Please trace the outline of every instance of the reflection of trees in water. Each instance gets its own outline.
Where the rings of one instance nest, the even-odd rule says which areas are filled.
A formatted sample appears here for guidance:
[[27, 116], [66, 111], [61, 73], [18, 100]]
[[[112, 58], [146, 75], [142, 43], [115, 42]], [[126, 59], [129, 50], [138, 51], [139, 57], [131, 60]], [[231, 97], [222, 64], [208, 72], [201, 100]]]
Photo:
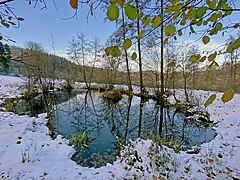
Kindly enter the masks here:
[[[74, 135], [83, 131], [92, 137], [97, 139], [90, 144], [90, 149], [83, 152], [77, 152], [75, 157], [77, 162], [88, 164], [96, 161], [95, 156], [97, 156], [101, 166], [101, 158], [105, 162], [115, 158], [113, 155], [117, 148], [116, 144], [117, 140], [114, 138], [117, 136], [121, 144], [125, 144], [128, 139], [135, 139], [139, 137], [146, 139], [152, 138], [153, 136], [161, 134], [167, 141], [172, 139], [180, 141], [184, 141], [185, 145], [189, 147], [195, 143], [199, 144], [206, 140], [211, 140], [212, 137], [207, 137], [208, 131], [211, 130], [201, 125], [184, 120], [184, 116], [173, 108], [164, 108], [164, 112], [161, 117], [161, 106], [153, 100], [149, 100], [147, 101], [142, 98], [134, 96], [125, 96], [121, 101], [114, 103], [103, 99], [99, 93], [94, 91], [84, 91], [77, 96], [72, 98], [67, 102], [56, 106], [55, 117], [54, 121], [56, 129], [55, 132], [58, 131], [66, 137], [70, 135]], [[160, 120], [162, 116], [164, 119]]]
[[[55, 123], [60, 123], [56, 126], [61, 126], [59, 130], [63, 129], [64, 123], [69, 128], [72, 133], [69, 134], [74, 134], [82, 132], [90, 133], [95, 130], [99, 130], [102, 126], [102, 124], [100, 120], [99, 121], [99, 116], [95, 108], [95, 104], [94, 100], [92, 96], [92, 92], [88, 91], [84, 92], [79, 94], [78, 96], [71, 98], [71, 94], [68, 94], [69, 98], [68, 102], [55, 107], [54, 114]], [[63, 121], [62, 118], [66, 118]], [[66, 123], [62, 122], [65, 121]], [[68, 124], [71, 123], [71, 125]]]
[[129, 96], [128, 99], [128, 106], [127, 110], [126, 123], [125, 129], [124, 140], [124, 144], [128, 143], [127, 142], [127, 137], [129, 125], [130, 114], [132, 101], [132, 96]]
[[[152, 100], [145, 101], [143, 98], [127, 96], [117, 103], [113, 103], [102, 99], [98, 92], [87, 91], [75, 97], [70, 99], [67, 106], [61, 107], [60, 108], [67, 118], [66, 120], [71, 122], [72, 132], [76, 133], [84, 131], [87, 133], [96, 132], [99, 134], [104, 132], [99, 131], [103, 128], [108, 128], [113, 137], [118, 136], [122, 143], [126, 143], [128, 138], [135, 138], [139, 137], [144, 138], [150, 138], [151, 136], [160, 134], [168, 139], [172, 139], [180, 141], [184, 141], [186, 146], [192, 145], [195, 141], [198, 143], [212, 138], [207, 136], [209, 129], [195, 123], [190, 123], [184, 119], [183, 114], [179, 113], [173, 108], [164, 108], [163, 114], [161, 117], [161, 105]], [[56, 115], [57, 119], [61, 118]], [[160, 120], [162, 116], [164, 120]]]
[[139, 116], [138, 131], [138, 137], [141, 137], [142, 123], [143, 113], [144, 99], [142, 96], [140, 101], [139, 108]]
[[110, 132], [114, 135], [112, 136], [117, 136], [122, 140], [124, 136], [124, 125], [126, 109], [128, 106], [125, 100], [123, 102], [119, 103], [114, 103], [110, 101], [102, 100], [103, 107], [102, 105], [101, 108], [101, 112], [102, 116], [101, 116], [103, 121], [105, 121], [110, 128]]

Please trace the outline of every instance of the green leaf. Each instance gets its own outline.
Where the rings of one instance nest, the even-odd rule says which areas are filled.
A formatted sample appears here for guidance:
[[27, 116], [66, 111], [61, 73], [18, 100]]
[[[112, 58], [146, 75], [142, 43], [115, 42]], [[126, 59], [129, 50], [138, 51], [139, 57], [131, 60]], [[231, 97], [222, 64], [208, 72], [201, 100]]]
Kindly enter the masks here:
[[18, 17], [17, 20], [20, 21], [24, 21], [25, 19], [21, 17]]
[[135, 20], [133, 19], [137, 18], [137, 8], [133, 6], [128, 3], [125, 5], [125, 12], [126, 16], [131, 20]]
[[137, 13], [137, 18], [141, 19], [143, 17], [144, 13], [142, 12], [138, 14]]
[[112, 52], [112, 56], [115, 57], [119, 57], [121, 54], [121, 52], [118, 46], [113, 46]]
[[200, 19], [201, 18], [205, 15], [208, 8], [205, 6], [203, 6], [201, 7], [197, 9], [196, 8], [195, 17], [196, 19]]
[[204, 56], [198, 61], [200, 62], [204, 62], [206, 60], [206, 56]]
[[203, 22], [204, 27], [205, 26], [207, 25], [209, 21], [205, 20]]
[[107, 16], [110, 21], [113, 21], [118, 19], [119, 15], [119, 10], [116, 4], [110, 4], [112, 5], [108, 6], [107, 12]]
[[136, 36], [136, 39], [139, 39], [137, 40], [141, 39], [144, 34], [145, 31], [143, 30]]
[[121, 51], [120, 51], [118, 46], [113, 46], [105, 48], [105, 52], [107, 56], [111, 56], [110, 55], [113, 57], [119, 57], [121, 55]]
[[167, 25], [165, 29], [165, 34], [168, 36], [173, 36], [174, 35], [176, 31], [176, 27], [172, 25]]
[[142, 22], [145, 28], [151, 21], [151, 18], [149, 16], [145, 16], [142, 20]]
[[201, 57], [200, 54], [195, 54], [197, 55], [193, 54], [195, 55], [191, 55], [189, 59], [192, 63], [196, 63]]
[[227, 2], [227, 0], [220, 0], [217, 7], [218, 9], [225, 6]]
[[179, 30], [178, 33], [179, 36], [182, 36], [182, 30]]
[[218, 18], [218, 14], [214, 13], [213, 13], [208, 20], [212, 22], [216, 22], [216, 21]]
[[223, 26], [221, 22], [218, 22], [215, 27], [215, 28], [217, 31], [221, 30]]
[[229, 53], [231, 53], [235, 50], [239, 48], [240, 48], [240, 38], [239, 38], [234, 41], [228, 46], [226, 51]]
[[210, 61], [210, 62], [215, 60], [216, 56], [217, 56], [217, 52], [216, 51], [208, 57], [208, 61]]
[[156, 16], [152, 21], [152, 28], [155, 28], [159, 26], [162, 22], [162, 18], [160, 16]]
[[207, 5], [211, 8], [215, 8], [216, 4], [216, 0], [206, 0]]
[[175, 7], [173, 6], [167, 6], [166, 8], [166, 12], [169, 13], [171, 13], [175, 11]]
[[137, 56], [136, 52], [133, 52], [132, 56], [130, 57], [134, 60], [138, 59], [137, 58]]
[[213, 103], [213, 102], [216, 98], [216, 94], [212, 94], [207, 100], [204, 105], [205, 107], [205, 108], [209, 106], [209, 105]]
[[225, 103], [231, 100], [233, 97], [235, 93], [235, 92], [232, 88], [228, 90], [224, 92], [224, 93], [221, 98], [224, 103]]
[[131, 39], [127, 38], [126, 40], [125, 38], [122, 48], [123, 46], [123, 49], [127, 50], [128, 49], [132, 46], [132, 42]]
[[202, 38], [202, 42], [205, 44], [209, 43], [210, 41], [210, 40], [209, 36], [205, 36]]
[[107, 47], [106, 49], [105, 47], [105, 52], [107, 56], [110, 56], [112, 53], [112, 47]]

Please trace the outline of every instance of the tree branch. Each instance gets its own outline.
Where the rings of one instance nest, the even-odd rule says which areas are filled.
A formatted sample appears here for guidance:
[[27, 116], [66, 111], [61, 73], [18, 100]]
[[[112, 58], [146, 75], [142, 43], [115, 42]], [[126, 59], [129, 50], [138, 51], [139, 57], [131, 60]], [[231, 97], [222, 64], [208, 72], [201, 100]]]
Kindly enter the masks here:
[[5, 0], [3, 1], [2, 2], [1, 0], [0, 5], [8, 3], [13, 1], [15, 0]]

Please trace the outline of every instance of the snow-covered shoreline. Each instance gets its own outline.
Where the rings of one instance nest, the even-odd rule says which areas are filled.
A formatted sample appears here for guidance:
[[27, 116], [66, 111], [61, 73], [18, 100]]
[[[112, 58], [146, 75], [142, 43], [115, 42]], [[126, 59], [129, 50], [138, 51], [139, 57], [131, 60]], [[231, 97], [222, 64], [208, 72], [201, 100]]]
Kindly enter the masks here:
[[[13, 113], [7, 112], [0, 112], [0, 178], [3, 179], [125, 179], [159, 179], [164, 176], [167, 179], [240, 179], [240, 95], [236, 94], [233, 99], [228, 103], [223, 104], [220, 98], [223, 93], [217, 93], [217, 98], [213, 104], [208, 107], [208, 111], [212, 120], [216, 123], [216, 128], [217, 135], [211, 142], [203, 144], [198, 154], [188, 154], [185, 152], [175, 153], [170, 149], [165, 147], [159, 148], [152, 141], [139, 139], [130, 143], [121, 154], [121, 156], [112, 164], [108, 164], [98, 169], [82, 167], [78, 165], [70, 159], [72, 154], [74, 153], [74, 149], [68, 145], [68, 141], [60, 136], [53, 140], [48, 134], [48, 129], [46, 125], [47, 120], [44, 113], [37, 118], [25, 116], [19, 116]], [[25, 78], [20, 77], [0, 76], [1, 87], [0, 88], [0, 99], [8, 97], [20, 96], [24, 89]], [[210, 92], [202, 91], [194, 91], [195, 96], [200, 96], [203, 100], [208, 98]], [[74, 85], [77, 87], [82, 86], [82, 83]], [[177, 95], [181, 96], [181, 91], [177, 91]]]

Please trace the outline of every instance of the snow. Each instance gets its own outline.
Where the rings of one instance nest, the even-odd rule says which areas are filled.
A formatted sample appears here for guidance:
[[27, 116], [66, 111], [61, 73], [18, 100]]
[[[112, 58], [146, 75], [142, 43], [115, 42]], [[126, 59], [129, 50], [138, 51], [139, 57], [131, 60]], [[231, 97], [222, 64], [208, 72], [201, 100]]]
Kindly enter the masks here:
[[[20, 116], [10, 112], [0, 112], [0, 179], [135, 179], [159, 179], [162, 177], [169, 179], [240, 179], [240, 109], [240, 95], [235, 94], [234, 99], [227, 103], [222, 103], [220, 98], [223, 93], [200, 91], [193, 91], [197, 102], [202, 105], [211, 93], [217, 93], [217, 100], [207, 108], [211, 118], [214, 122], [217, 135], [211, 142], [202, 144], [198, 154], [189, 154], [183, 151], [177, 154], [167, 147], [159, 147], [150, 140], [137, 139], [136, 141], [131, 141], [124, 149], [121, 154], [113, 164], [109, 164], [97, 169], [93, 168], [81, 167], [71, 160], [71, 156], [76, 151], [68, 145], [68, 141], [59, 135], [55, 140], [51, 139], [48, 128], [46, 126], [46, 114], [41, 114], [37, 117]], [[0, 97], [1, 101], [8, 97], [20, 96], [24, 90], [26, 79], [22, 77], [13, 77], [0, 75]], [[177, 96], [180, 98], [183, 91], [178, 89]], [[76, 87], [82, 87], [83, 83], [77, 83]], [[170, 97], [171, 102], [174, 103], [173, 97]], [[134, 86], [135, 91], [140, 89]]]
[[9, 98], [13, 97], [20, 96], [25, 88], [26, 80], [26, 78], [22, 77], [18, 77], [10, 76], [0, 75], [0, 101], [3, 98]]

